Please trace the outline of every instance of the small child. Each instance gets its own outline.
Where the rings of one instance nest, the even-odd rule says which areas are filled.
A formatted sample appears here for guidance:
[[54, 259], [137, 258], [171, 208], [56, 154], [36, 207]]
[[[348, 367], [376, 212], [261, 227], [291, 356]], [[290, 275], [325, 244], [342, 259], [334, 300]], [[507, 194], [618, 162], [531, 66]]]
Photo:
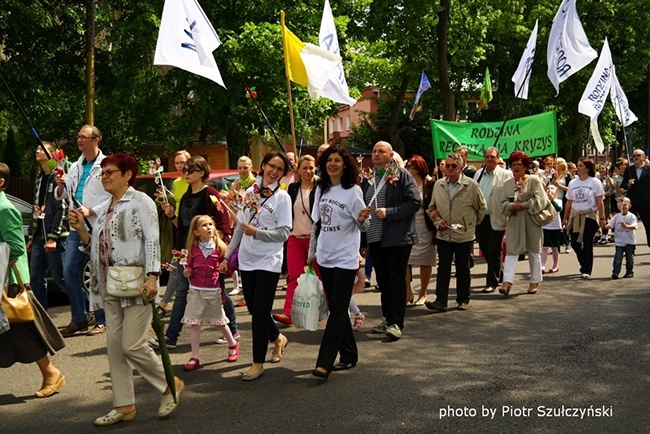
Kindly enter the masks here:
[[[561, 218], [562, 201], [557, 198], [557, 187], [554, 185], [549, 185], [546, 189], [548, 198], [557, 212], [557, 216], [554, 221], [543, 227], [543, 246], [541, 252], [541, 264], [542, 273], [557, 273], [559, 270], [559, 249], [562, 245], [566, 245], [569, 243], [562, 229]], [[547, 272], [545, 268], [549, 246], [551, 248], [553, 259], [553, 267]]]
[[[353, 298], [351, 296], [350, 300], [349, 307], [350, 312], [354, 315], [354, 319], [352, 329], [357, 332], [362, 326], [365, 320], [365, 316], [360, 310]], [[365, 285], [365, 275], [364, 270], [360, 266], [355, 277], [355, 283], [354, 283], [352, 295], [360, 293], [364, 293], [363, 292]]]
[[621, 269], [623, 254], [625, 254], [626, 260], [626, 272], [623, 278], [630, 278], [634, 277], [633, 266], [634, 268], [634, 257], [636, 242], [636, 236], [635, 231], [638, 227], [637, 219], [635, 215], [629, 212], [631, 205], [630, 199], [626, 197], [622, 197], [618, 203], [619, 213], [613, 216], [607, 225], [613, 229], [615, 241], [615, 254], [613, 262], [612, 279], [617, 279]]
[[216, 326], [228, 342], [228, 362], [234, 362], [238, 359], [239, 351], [239, 344], [234, 338], [227, 325], [229, 321], [224, 312], [222, 288], [220, 288], [218, 267], [227, 249], [226, 244], [220, 239], [212, 217], [205, 215], [196, 215], [191, 222], [187, 242], [188, 258], [183, 275], [190, 280], [189, 290], [186, 308], [181, 322], [192, 325], [190, 335], [192, 356], [183, 369], [189, 372], [200, 367], [199, 356], [200, 332], [202, 324], [212, 324]]

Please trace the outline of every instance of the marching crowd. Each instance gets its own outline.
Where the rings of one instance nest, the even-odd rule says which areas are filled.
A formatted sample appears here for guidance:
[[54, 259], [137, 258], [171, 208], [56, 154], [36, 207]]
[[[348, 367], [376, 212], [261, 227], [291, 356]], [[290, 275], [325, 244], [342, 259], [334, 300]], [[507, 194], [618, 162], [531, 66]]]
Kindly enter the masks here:
[[[36, 363], [44, 379], [36, 397], [49, 397], [65, 385], [65, 377], [48, 358], [66, 345], [63, 338], [77, 334], [106, 335], [113, 399], [111, 412], [94, 420], [98, 427], [135, 419], [136, 412], [132, 366], [162, 395], [158, 415], [165, 418], [175, 410], [186, 385], [177, 377], [170, 378], [155, 350], [163, 343], [147, 337], [153, 316], [149, 303], [159, 300], [158, 313], [164, 316], [173, 302], [164, 341], [167, 348], [175, 348], [184, 324], [190, 325], [191, 357], [183, 367], [187, 372], [200, 368], [200, 333], [202, 325], [216, 325], [228, 350], [227, 362], [239, 360], [240, 335], [232, 296], [243, 293], [243, 303], [251, 316], [252, 365], [241, 376], [247, 382], [263, 376], [265, 362], [280, 363], [289, 341], [276, 324], [291, 325], [294, 293], [306, 266], [313, 267], [322, 282], [329, 313], [312, 375], [326, 381], [331, 372], [355, 368], [359, 357], [354, 335], [366, 319], [352, 298], [368, 283], [373, 267], [381, 297], [382, 321], [371, 329], [395, 341], [401, 339], [408, 304], [443, 312], [448, 310], [452, 271], [455, 266], [457, 310], [469, 310], [474, 241], [488, 264], [482, 293], [498, 292], [507, 297], [515, 288], [515, 271], [523, 254], [527, 256], [530, 271], [529, 294], [538, 293], [544, 274], [560, 272], [560, 250], [575, 251], [584, 280], [592, 275], [594, 244], [616, 243], [611, 278], [618, 278], [626, 256], [625, 278], [633, 277], [636, 219], [650, 219], [650, 170], [642, 150], [634, 150], [632, 165], [624, 158], [596, 167], [591, 159], [583, 158], [574, 165], [551, 155], [538, 162], [519, 150], [502, 159], [497, 148], [487, 148], [479, 171], [467, 163], [467, 149], [461, 147], [441, 161], [431, 174], [423, 157], [414, 154], [404, 164], [388, 142], [378, 141], [372, 149], [372, 167], [365, 171], [343, 145], [320, 146], [317, 157], [268, 152], [256, 174], [249, 156], [238, 159], [239, 178], [228, 192], [219, 192], [206, 183], [211, 170], [205, 159], [180, 150], [173, 158], [179, 176], [169, 192], [162, 184], [155, 200], [134, 188], [139, 168], [136, 159], [126, 154], [104, 155], [99, 148], [102, 137], [96, 126], [84, 125], [76, 137], [81, 157], [68, 168], [53, 168], [48, 161], [58, 151], [47, 142], [34, 153], [41, 170], [36, 182], [33, 220], [26, 245], [19, 214], [4, 196], [11, 169], [0, 162], [0, 242], [8, 244], [7, 261], [14, 263], [0, 315], [0, 368], [19, 363]], [[70, 298], [71, 322], [58, 330], [47, 314], [47, 271]], [[8, 304], [26, 283], [33, 316], [26, 320], [9, 315]], [[282, 312], [272, 313], [277, 288], [282, 275], [288, 279]], [[88, 257], [91, 266], [89, 295], [82, 287], [82, 272]], [[161, 266], [170, 270], [165, 294], [158, 295]], [[420, 291], [416, 295], [411, 288], [415, 267], [419, 267]], [[427, 300], [427, 289], [432, 276], [435, 280], [435, 299]], [[225, 276], [233, 276], [234, 290], [226, 291]], [[273, 344], [271, 358], [267, 359], [269, 342]], [[550, 248], [553, 263], [546, 267]]]

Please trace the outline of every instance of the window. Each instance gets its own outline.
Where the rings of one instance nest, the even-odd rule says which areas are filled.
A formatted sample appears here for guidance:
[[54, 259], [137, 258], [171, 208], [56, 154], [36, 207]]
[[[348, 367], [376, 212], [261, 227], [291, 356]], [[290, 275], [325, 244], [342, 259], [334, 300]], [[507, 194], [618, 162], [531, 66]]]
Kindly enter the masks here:
[[350, 130], [350, 122], [351, 124], [350, 116], [348, 115], [346, 116], [345, 129], [346, 131]]
[[338, 120], [338, 127], [339, 125], [338, 131], [343, 131], [343, 119], [339, 117]]

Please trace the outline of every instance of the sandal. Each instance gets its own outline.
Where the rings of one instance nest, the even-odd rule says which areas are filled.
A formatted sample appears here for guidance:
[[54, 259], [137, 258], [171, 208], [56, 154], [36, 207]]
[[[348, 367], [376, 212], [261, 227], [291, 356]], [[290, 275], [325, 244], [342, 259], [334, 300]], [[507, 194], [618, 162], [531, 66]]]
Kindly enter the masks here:
[[499, 290], [500, 293], [507, 297], [508, 296], [512, 286], [512, 283], [508, 282], [504, 282]]
[[536, 294], [538, 290], [538, 283], [531, 283], [527, 292], [530, 294]]
[[57, 392], [60, 388], [64, 386], [66, 382], [65, 376], [62, 374], [55, 384], [43, 385], [41, 389], [35, 392], [35, 397], [40, 398], [48, 397], [52, 395]]
[[94, 423], [97, 426], [109, 426], [121, 421], [125, 421], [126, 422], [135, 420], [136, 412], [135, 410], [129, 413], [121, 413], [113, 409], [107, 414], [103, 416], [96, 419]]
[[161, 403], [158, 412], [159, 417], [163, 418], [171, 414], [177, 407], [180, 401], [180, 397], [184, 390], [185, 384], [182, 380], [178, 380], [179, 382], [176, 388], [176, 402], [174, 402], [174, 398], [172, 393], [162, 396]]

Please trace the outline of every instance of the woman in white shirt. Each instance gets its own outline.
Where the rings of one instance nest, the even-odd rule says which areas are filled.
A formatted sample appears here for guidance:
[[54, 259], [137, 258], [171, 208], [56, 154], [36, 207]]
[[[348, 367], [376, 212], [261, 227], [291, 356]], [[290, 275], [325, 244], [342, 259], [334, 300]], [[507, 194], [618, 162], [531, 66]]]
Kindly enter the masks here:
[[[366, 230], [369, 225], [370, 207], [366, 207], [361, 189], [357, 184], [359, 177], [359, 169], [356, 162], [345, 146], [330, 146], [319, 159], [320, 172], [322, 176], [316, 194], [316, 202], [311, 216], [315, 223], [311, 238], [308, 264], [312, 265], [316, 259], [319, 266], [324, 289], [327, 298], [330, 312], [313, 375], [326, 380], [332, 370], [346, 370], [355, 366], [358, 359], [357, 348], [348, 312], [355, 276], [359, 267], [360, 232]], [[341, 359], [338, 364], [334, 364], [338, 352]]]
[[275, 342], [271, 363], [277, 363], [281, 361], [288, 339], [280, 333], [271, 315], [271, 311], [280, 274], [283, 258], [283, 244], [288, 238], [292, 226], [291, 211], [291, 200], [287, 192], [280, 188], [279, 180], [289, 171], [290, 163], [286, 155], [276, 152], [269, 152], [263, 158], [260, 175], [255, 184], [246, 190], [245, 202], [237, 214], [238, 223], [225, 257], [220, 266], [220, 272], [226, 272], [228, 268], [228, 261], [239, 246], [238, 260], [242, 283], [242, 287], [248, 310], [252, 317], [253, 349], [253, 364], [242, 376], [243, 381], [255, 380], [263, 374], [268, 342]]
[[582, 278], [589, 279], [593, 269], [593, 238], [599, 226], [603, 228], [607, 225], [603, 201], [604, 191], [602, 182], [595, 178], [595, 165], [591, 159], [581, 158], [577, 165], [577, 177], [570, 182], [566, 194], [567, 201], [564, 213], [563, 225], [567, 227], [571, 235], [571, 244], [580, 264], [580, 273]]

